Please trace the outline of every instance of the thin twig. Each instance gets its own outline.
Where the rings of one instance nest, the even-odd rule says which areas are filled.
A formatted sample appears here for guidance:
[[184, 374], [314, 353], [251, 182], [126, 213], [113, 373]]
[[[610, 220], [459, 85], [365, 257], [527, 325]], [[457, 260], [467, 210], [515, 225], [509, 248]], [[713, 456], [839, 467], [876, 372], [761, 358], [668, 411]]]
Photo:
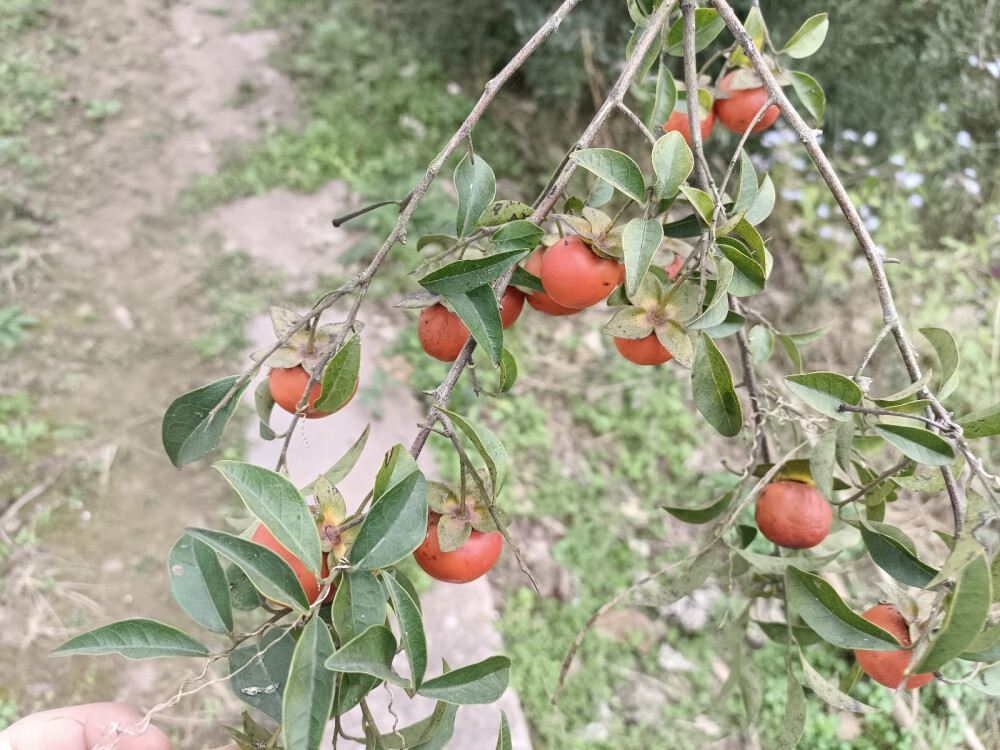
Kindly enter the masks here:
[[403, 202], [399, 200], [388, 200], [384, 201], [380, 201], [344, 215], [335, 218], [331, 220], [332, 226], [338, 228], [349, 221], [371, 211], [387, 205], [395, 205], [400, 206]]
[[702, 189], [710, 193], [718, 204], [719, 192], [715, 187], [713, 178], [704, 155], [702, 136], [701, 138], [699, 91], [696, 65], [695, 22], [696, 3], [692, 0], [681, 0], [680, 6], [683, 17], [684, 72], [690, 143], [695, 159], [699, 179]]
[[762, 401], [762, 396], [752, 364], [749, 345], [745, 332], [741, 328], [737, 333], [737, 342], [739, 350], [744, 380], [750, 400], [755, 425], [756, 439], [760, 449], [761, 457], [764, 463], [770, 463], [770, 453], [765, 432], [766, 419], [761, 407]]
[[856, 492], [844, 500], [836, 501], [831, 501], [832, 505], [841, 506], [849, 504], [861, 499], [869, 492], [877, 486], [906, 468], [914, 462], [909, 459], [904, 459], [897, 464], [883, 472]]
[[863, 407], [842, 403], [837, 411], [871, 415], [878, 416], [892, 416], [920, 421], [944, 432], [948, 431], [949, 427], [939, 422], [921, 415], [873, 407]]
[[860, 384], [863, 372], [869, 363], [878, 347], [885, 338], [892, 330], [892, 325], [885, 324], [865, 354], [858, 368], [855, 372], [852, 378], [856, 383]]
[[622, 103], [618, 103], [618, 109], [621, 111], [631, 120], [649, 142], [652, 146], [656, 144], [656, 138], [654, 135], [631, 109]]

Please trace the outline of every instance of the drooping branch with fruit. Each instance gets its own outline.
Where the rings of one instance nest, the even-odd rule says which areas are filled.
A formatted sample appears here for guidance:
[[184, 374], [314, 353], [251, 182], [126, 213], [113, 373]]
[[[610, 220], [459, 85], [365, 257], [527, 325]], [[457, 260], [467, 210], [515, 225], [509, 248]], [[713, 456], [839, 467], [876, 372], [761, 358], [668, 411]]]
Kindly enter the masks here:
[[[217, 445], [241, 398], [263, 366], [271, 369], [254, 393], [262, 438], [284, 441], [275, 470], [231, 460], [215, 463], [255, 518], [241, 535], [191, 527], [169, 553], [174, 598], [199, 625], [232, 641], [217, 653], [182, 631], [148, 619], [125, 620], [78, 635], [56, 650], [57, 655], [120, 653], [128, 657], [189, 656], [209, 660], [195, 681], [205, 686], [210, 664], [226, 662], [225, 678], [243, 701], [274, 720], [267, 728], [248, 718], [230, 734], [243, 747], [318, 748], [329, 719], [342, 737], [341, 716], [357, 709], [368, 747], [395, 748], [448, 743], [459, 705], [496, 702], [507, 686], [511, 660], [499, 655], [428, 678], [427, 640], [415, 587], [396, 566], [411, 555], [430, 576], [453, 584], [474, 580], [493, 568], [505, 542], [537, 589], [498, 502], [512, 473], [500, 435], [448, 407], [458, 379], [468, 371], [477, 395], [512, 398], [518, 369], [502, 333], [519, 319], [525, 302], [544, 316], [573, 316], [606, 301], [612, 312], [604, 328], [621, 356], [638, 365], [689, 369], [694, 406], [722, 437], [750, 436], [747, 462], [733, 488], [698, 507], [666, 507], [681, 522], [710, 525], [697, 554], [648, 575], [596, 613], [574, 644], [553, 689], [556, 702], [576, 649], [597, 618], [644, 586], [670, 576], [663, 598], [681, 599], [713, 575], [728, 577], [739, 601], [729, 627], [750, 628], [754, 602], [766, 596], [784, 600], [785, 621], [756, 623], [771, 638], [787, 644], [788, 687], [783, 747], [795, 746], [805, 722], [803, 685], [840, 710], [870, 710], [850, 695], [853, 680], [834, 685], [809, 666], [803, 648], [819, 641], [856, 652], [859, 669], [892, 689], [914, 689], [964, 659], [974, 680], [1000, 680], [1000, 626], [989, 619], [990, 606], [1000, 595], [1000, 570], [994, 564], [998, 482], [969, 447], [968, 440], [1000, 434], [1000, 405], [957, 419], [942, 405], [957, 386], [957, 346], [942, 327], [921, 330], [942, 362], [937, 382], [922, 373], [895, 306], [883, 261], [817, 139], [781, 89], [790, 85], [819, 125], [826, 105], [821, 87], [810, 75], [782, 67], [820, 48], [829, 25], [825, 14], [810, 18], [777, 50], [757, 5], [741, 23], [725, 0], [701, 8], [695, 1], [627, 0], [635, 28], [620, 77], [533, 205], [497, 198], [494, 171], [472, 145], [473, 129], [500, 88], [579, 2], [566, 0], [497, 76], [417, 185], [403, 198], [373, 205], [398, 207], [397, 224], [364, 271], [302, 313], [272, 308], [275, 339], [246, 370], [176, 398], [163, 418], [163, 446], [177, 468], [206, 457]], [[420, 287], [398, 305], [420, 310], [416, 336], [427, 355], [451, 364], [409, 449], [391, 445], [369, 493], [352, 512], [336, 486], [352, 470], [368, 439], [368, 430], [327, 473], [300, 489], [288, 479], [288, 445], [301, 420], [331, 417], [358, 391], [364, 331], [359, 315], [372, 280], [396, 243], [406, 243], [409, 221], [433, 180], [463, 145], [467, 151], [453, 171], [458, 206], [454, 233], [418, 238], [425, 260], [415, 271]], [[801, 348], [822, 336], [826, 328], [791, 334], [777, 330], [747, 301], [765, 291], [774, 259], [760, 228], [775, 206], [776, 192], [769, 176], [759, 177], [744, 145], [780, 117], [795, 131], [844, 213], [870, 266], [885, 324], [853, 377], [833, 372], [803, 372]], [[939, 494], [950, 502], [954, 522], [945, 565], [934, 569], [902, 530], [884, 522], [886, 505], [902, 490]], [[870, 561], [898, 583], [884, 592], [884, 601], [859, 616], [819, 574], [858, 541]], [[379, 728], [365, 697], [382, 683], [439, 701], [431, 717], [408, 727]], [[912, 383], [895, 393], [876, 398], [863, 372], [876, 347], [891, 332]], [[452, 444], [461, 470], [457, 487], [427, 479], [415, 461], [433, 432]], [[593, 146], [614, 114], [630, 119], [645, 141], [624, 150]], [[715, 120], [740, 136], [735, 152], [716, 167], [704, 154]], [[775, 383], [762, 373], [778, 341], [796, 370]], [[263, 625], [237, 636], [233, 609], [268, 613]], [[697, 56], [728, 27], [735, 41], [698, 68]], [[355, 297], [344, 322], [321, 324], [323, 313], [352, 293]], [[631, 90], [651, 89], [648, 118], [626, 103]], [[749, 667], [745, 633], [733, 645], [734, 674]], [[472, 357], [499, 373], [495, 392], [483, 387]], [[269, 425], [275, 404], [294, 416], [280, 436]], [[758, 532], [775, 545], [771, 555], [749, 549]], [[736, 384], [725, 350], [740, 360], [743, 382]], [[506, 718], [502, 716], [498, 749], [512, 746]], [[190, 693], [186, 684], [144, 719]], [[407, 675], [392, 666], [398, 650], [406, 653]], [[671, 59], [683, 61], [683, 86], [674, 79]], [[723, 62], [714, 79], [704, 72], [719, 58]], [[739, 390], [745, 390], [751, 418], [745, 416]], [[790, 666], [801, 661], [804, 684]]]

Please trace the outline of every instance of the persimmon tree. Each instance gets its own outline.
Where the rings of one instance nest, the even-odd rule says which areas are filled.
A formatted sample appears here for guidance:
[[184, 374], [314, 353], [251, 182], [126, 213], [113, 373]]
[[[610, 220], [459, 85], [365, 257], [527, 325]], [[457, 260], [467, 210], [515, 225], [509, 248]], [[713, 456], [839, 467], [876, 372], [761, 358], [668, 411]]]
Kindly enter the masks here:
[[[493, 566], [502, 537], [532, 584], [539, 588], [507, 527], [502, 490], [513, 474], [500, 435], [449, 408], [449, 397], [464, 374], [482, 397], [517, 398], [517, 363], [502, 334], [520, 311], [524, 293], [537, 311], [563, 316], [607, 299], [606, 331], [622, 354], [638, 363], [690, 370], [693, 405], [720, 435], [746, 445], [746, 462], [733, 489], [698, 506], [665, 508], [682, 522], [707, 525], [697, 552], [640, 580], [600, 609], [570, 648], [551, 697], [555, 704], [577, 648], [599, 617], [656, 578], [667, 582], [662, 593], [676, 601], [713, 576], [729, 579], [740, 606], [725, 630], [732, 672], [752, 722], [759, 706], [747, 637], [761, 599], [779, 599], [784, 619], [755, 624], [787, 647], [788, 686], [783, 729], [774, 747], [795, 747], [805, 725], [806, 695], [845, 711], [874, 711], [849, 695], [865, 663], [879, 663], [879, 681], [912, 687], [934, 676], [1000, 694], [1000, 626], [989, 618], [999, 594], [997, 481], [974, 452], [973, 441], [1000, 434], [1000, 404], [957, 418], [947, 406], [960, 381], [955, 337], [943, 327], [920, 330], [940, 360], [936, 373], [922, 371], [892, 294], [885, 257], [875, 245], [820, 144], [825, 95], [814, 77], [794, 68], [824, 43], [827, 16], [811, 16], [779, 47], [756, 4], [742, 22], [725, 0], [626, 0], [635, 28], [621, 75], [532, 205], [498, 198], [488, 155], [474, 151], [473, 128], [504, 84], [579, 2], [566, 0], [486, 88], [470, 114], [409, 193], [335, 220], [336, 227], [366, 211], [395, 205], [396, 226], [362, 272], [300, 313], [273, 307], [274, 343], [253, 355], [250, 368], [178, 397], [163, 416], [163, 447], [178, 469], [215, 449], [238, 404], [262, 368], [272, 368], [254, 394], [262, 438], [283, 441], [274, 469], [231, 460], [214, 464], [256, 519], [242, 534], [190, 527], [167, 558], [174, 598], [199, 626], [232, 639], [217, 653], [179, 629], [144, 618], [121, 621], [78, 635], [55, 650], [58, 655], [119, 653], [129, 658], [184, 657], [204, 660], [204, 668], [134, 727], [119, 727], [119, 735], [141, 733], [156, 713], [216, 680], [228, 680], [237, 696], [272, 720], [227, 729], [240, 747], [318, 748], [328, 720], [343, 737], [342, 716], [359, 711], [367, 748], [445, 747], [460, 705], [496, 702], [507, 686], [511, 661], [500, 654], [474, 664], [429, 665], [418, 593], [397, 565], [416, 551], [421, 565], [444, 580], [467, 581]], [[351, 510], [335, 486], [352, 470], [368, 438], [368, 430], [330, 470], [303, 488], [288, 479], [288, 446], [302, 418], [333, 418], [357, 390], [364, 338], [362, 309], [372, 280], [397, 243], [406, 243], [413, 212], [453, 155], [457, 208], [455, 232], [416, 238], [425, 259], [414, 272], [420, 287], [399, 303], [435, 323], [424, 349], [452, 364], [410, 446], [390, 446], [370, 492]], [[779, 331], [754, 308], [754, 298], [766, 293], [774, 258], [761, 228], [779, 193], [767, 174], [758, 173], [744, 146], [780, 116], [796, 135], [839, 206], [868, 264], [884, 325], [873, 341], [863, 341], [852, 372], [807, 371], [800, 348], [824, 335], [824, 326], [804, 332]], [[950, 511], [951, 527], [938, 530], [951, 552], [938, 569], [902, 530], [885, 522], [885, 508], [901, 491], [927, 493]], [[365, 697], [384, 682], [439, 702], [430, 717], [408, 727], [378, 726]], [[832, 567], [848, 572], [869, 559], [896, 583], [883, 587], [880, 617], [859, 614], [870, 602], [845, 601], [822, 576]], [[432, 433], [451, 443], [462, 469], [457, 487], [427, 480], [415, 461]], [[807, 648], [819, 642], [861, 654], [860, 665], [837, 684], [810, 667]], [[892, 340], [911, 383], [895, 393], [865, 374], [876, 348]], [[715, 163], [704, 156], [710, 116], [741, 134], [733, 154]], [[613, 116], [631, 121], [644, 146], [594, 147], [605, 125]], [[758, 532], [751, 507], [766, 490], [768, 504], [756, 516], [766, 537], [784, 545], [767, 556], [747, 549]], [[275, 402], [295, 415], [281, 435], [269, 426]], [[250, 612], [260, 624], [249, 632], [236, 633], [233, 609]], [[353, 295], [346, 320], [322, 322], [328, 309]], [[713, 55], [697, 56], [725, 32], [733, 41]], [[512, 747], [506, 717], [500, 715], [498, 748]], [[777, 342], [793, 367], [786, 373], [772, 356]], [[491, 390], [472, 362], [498, 372]], [[812, 121], [805, 120], [785, 93], [792, 90]], [[392, 666], [398, 652], [406, 653], [406, 675]], [[671, 60], [682, 60], [683, 78], [675, 81]]]

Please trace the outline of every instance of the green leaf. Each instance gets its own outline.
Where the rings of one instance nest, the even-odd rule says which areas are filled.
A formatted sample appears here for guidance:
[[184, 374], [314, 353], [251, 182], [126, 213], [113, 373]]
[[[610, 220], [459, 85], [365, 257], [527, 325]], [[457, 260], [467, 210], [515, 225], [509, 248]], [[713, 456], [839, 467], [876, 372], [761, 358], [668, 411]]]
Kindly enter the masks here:
[[734, 276], [729, 288], [729, 294], [739, 297], [753, 296], [762, 292], [765, 284], [764, 269], [750, 254], [746, 247], [740, 241], [730, 238], [721, 237], [717, 239], [718, 250], [734, 265]]
[[706, 225], [711, 225], [713, 218], [715, 205], [713, 199], [706, 193], [696, 188], [685, 185], [680, 185], [679, 190], [691, 204]]
[[[944, 492], [946, 488], [944, 478], [939, 469], [908, 476], [898, 475], [890, 477], [890, 481], [902, 488], [914, 492], [932, 494]], [[964, 468], [965, 462], [964, 457], [959, 457], [952, 465], [952, 474], [958, 476]]]
[[[744, 27], [749, 35], [755, 47], [759, 50], [762, 48], [764, 40], [764, 28], [763, 21], [758, 7], [751, 7], [751, 8], [744, 23]], [[739, 43], [729, 57], [729, 65], [736, 67], [740, 66], [749, 68], [750, 64], [749, 60]]]
[[927, 430], [921, 428], [887, 424], [879, 424], [874, 427], [875, 432], [898, 449], [907, 457], [924, 464], [934, 466], [942, 466], [950, 464], [955, 458], [954, 451], [950, 444], [938, 435]]
[[786, 334], [780, 333], [775, 335], [785, 350], [796, 369], [801, 373], [802, 367], [802, 358], [797, 346], [792, 338]]
[[496, 747], [496, 750], [513, 750], [511, 734], [508, 719], [505, 711], [501, 711], [501, 722], [500, 731]]
[[981, 671], [977, 674], [969, 684], [970, 687], [984, 694], [992, 696], [1000, 696], [1000, 664], [996, 664], [989, 668]]
[[641, 171], [635, 161], [625, 154], [612, 149], [599, 148], [574, 151], [569, 158], [580, 166], [601, 178], [641, 205], [645, 202], [645, 182]]
[[480, 157], [476, 157], [474, 164], [467, 154], [457, 166], [454, 173], [454, 184], [458, 197], [458, 208], [456, 222], [456, 232], [459, 237], [465, 237], [475, 229], [482, 214], [495, 198], [496, 184], [494, 173], [488, 164]]
[[210, 655], [208, 649], [202, 644], [181, 631], [152, 619], [134, 618], [111, 623], [86, 632], [69, 639], [51, 652], [51, 656], [90, 655], [103, 655], [116, 653], [133, 660], [167, 657], [201, 657]]
[[499, 371], [499, 384], [497, 392], [500, 394], [509, 392], [513, 387], [517, 378], [518, 370], [516, 360], [512, 354], [505, 348], [502, 353]]
[[614, 195], [614, 186], [602, 179], [598, 177], [591, 192], [586, 201], [586, 206], [593, 208], [600, 208], [610, 202]]
[[733, 501], [733, 490], [729, 490], [720, 499], [705, 507], [699, 508], [685, 508], [665, 506], [661, 506], [666, 511], [684, 523], [695, 524], [702, 524], [713, 520], [727, 510]]
[[748, 340], [751, 357], [751, 363], [755, 366], [759, 366], [769, 360], [773, 352], [773, 336], [770, 330], [760, 325], [752, 327], [748, 335]]
[[805, 21], [792, 37], [788, 41], [781, 52], [795, 59], [801, 59], [812, 55], [821, 47], [826, 37], [829, 26], [828, 16], [825, 12], [811, 17]]
[[760, 185], [757, 192], [756, 197], [744, 216], [744, 220], [754, 226], [758, 225], [769, 216], [774, 206], [776, 197], [773, 183], [769, 175], [766, 175]]
[[797, 746], [805, 728], [807, 716], [806, 702], [803, 689], [789, 668], [787, 675], [787, 683], [785, 709], [781, 724], [781, 730], [778, 737], [773, 744], [769, 745], [769, 750], [791, 750]]
[[230, 688], [239, 699], [250, 706], [261, 711], [278, 723], [282, 721], [283, 696], [296, 646], [294, 638], [282, 628], [274, 628], [265, 632], [258, 642], [241, 645], [232, 651], [228, 660]]
[[370, 570], [353, 570], [343, 574], [334, 598], [332, 608], [332, 616], [340, 641], [345, 642], [350, 641], [373, 624], [384, 624], [386, 617], [386, 592], [376, 576]]
[[[710, 329], [722, 324], [728, 316], [728, 290], [736, 273], [733, 264], [724, 258], [715, 258], [717, 277], [714, 281], [714, 290], [712, 298], [701, 315], [686, 324], [688, 330]], [[713, 284], [711, 279], [708, 284]]]
[[822, 120], [825, 110], [825, 95], [821, 86], [811, 75], [798, 71], [788, 71], [787, 75], [796, 93], [806, 108], [815, 119], [818, 127]]
[[255, 408], [260, 421], [259, 430], [259, 434], [263, 440], [271, 440], [275, 439], [276, 435], [269, 425], [270, 418], [275, 402], [270, 390], [269, 380], [265, 379], [259, 382], [254, 392]]
[[860, 713], [872, 713], [880, 710], [856, 700], [840, 690], [837, 686], [827, 681], [805, 660], [804, 656], [800, 649], [799, 654], [804, 674], [808, 685], [818, 697], [829, 705], [839, 710]]
[[331, 716], [342, 716], [355, 707], [377, 686], [383, 682], [377, 678], [367, 674], [343, 672], [339, 674], [333, 709], [332, 708]]
[[[788, 644], [788, 625], [784, 622], [772, 622], [756, 621], [756, 623], [763, 631], [768, 638], [777, 643]], [[792, 634], [795, 640], [799, 645], [806, 646], [822, 642], [822, 638], [808, 627], [803, 625], [792, 625]]]
[[861, 534], [874, 562], [896, 580], [907, 585], [923, 588], [932, 580], [937, 572], [935, 569], [919, 560], [916, 555], [897, 539], [880, 531], [884, 524], [860, 520]]
[[419, 467], [407, 449], [400, 444], [396, 444], [386, 455], [376, 477], [373, 495], [374, 502], [378, 502], [383, 495], [413, 473], [419, 471]]
[[745, 326], [746, 321], [745, 317], [732, 311], [728, 311], [724, 320], [717, 325], [703, 330], [707, 335], [714, 339], [724, 338], [734, 334]]
[[444, 409], [440, 409], [470, 440], [484, 460], [494, 488], [494, 495], [498, 495], [504, 484], [508, 475], [509, 466], [507, 453], [501, 441], [491, 430], [480, 424], [467, 419], [455, 412]]
[[692, 368], [694, 361], [694, 348], [691, 340], [681, 325], [675, 321], [668, 321], [653, 329], [660, 343], [672, 356], [679, 365], [686, 368]]
[[675, 238], [691, 238], [700, 236], [702, 229], [697, 215], [691, 214], [675, 221], [664, 223], [664, 232], [666, 237]]
[[498, 226], [513, 221], [526, 219], [534, 214], [534, 209], [520, 202], [511, 200], [499, 200], [489, 205], [479, 218], [477, 227], [489, 227]]
[[423, 683], [418, 695], [459, 705], [476, 705], [492, 703], [499, 699], [508, 686], [511, 660], [504, 656], [492, 656], [480, 662], [448, 672]]
[[210, 413], [223, 399], [240, 377], [230, 376], [179, 396], [170, 404], [163, 417], [161, 434], [164, 448], [173, 465], [178, 468], [203, 458], [217, 446], [224, 430], [249, 384], [249, 380], [241, 386], [226, 405], [209, 421]]
[[730, 215], [736, 216], [742, 211], [749, 210], [756, 199], [758, 187], [757, 176], [750, 158], [745, 149], [741, 149], [740, 176], [736, 201]]
[[396, 652], [396, 639], [388, 627], [380, 624], [371, 626], [353, 639], [345, 644], [325, 661], [327, 669], [340, 672], [367, 674], [409, 688], [409, 682], [394, 671], [391, 665]]
[[233, 607], [243, 611], [253, 611], [262, 605], [262, 598], [245, 573], [237, 566], [231, 563], [226, 568], [226, 574]]
[[416, 603], [410, 595], [387, 570], [382, 575], [392, 601], [401, 637], [401, 642], [408, 660], [414, 690], [420, 689], [427, 667], [427, 643], [420, 611]]
[[920, 331], [933, 346], [941, 364], [941, 380], [936, 393], [937, 398], [943, 402], [959, 385], [959, 372], [960, 356], [957, 344], [954, 337], [948, 330], [941, 328], [921, 328]]
[[833, 474], [835, 459], [837, 432], [832, 430], [822, 434], [815, 444], [809, 463], [810, 471], [817, 490], [823, 498], [832, 498], [834, 482]]
[[350, 559], [353, 567], [363, 570], [380, 569], [397, 563], [416, 549], [425, 538], [427, 526], [427, 486], [425, 478], [419, 470], [415, 470], [388, 490], [373, 504], [360, 528], [358, 535], [350, 551]]
[[282, 726], [285, 742], [288, 747], [310, 750], [319, 750], [333, 704], [336, 674], [325, 667], [325, 662], [334, 652], [334, 644], [329, 630], [319, 617], [312, 617], [307, 622], [300, 635], [294, 651], [282, 701]]
[[185, 612], [200, 625], [213, 632], [225, 634], [233, 630], [232, 606], [228, 578], [214, 551], [206, 545], [184, 534], [175, 544], [168, 555], [168, 564], [172, 592], [175, 599]]
[[672, 114], [676, 103], [677, 96], [676, 85], [669, 67], [661, 56], [658, 72], [654, 100], [649, 122], [649, 129], [655, 132], [663, 126]]
[[359, 381], [361, 357], [361, 339], [358, 334], [352, 333], [332, 358], [323, 373], [321, 394], [314, 404], [315, 409], [326, 412], [335, 412], [342, 408], [353, 396]]
[[[362, 433], [343, 456], [326, 472], [322, 476], [334, 486], [338, 484], [347, 477], [356, 464], [363, 451], [370, 433], [370, 425], [366, 425]], [[300, 490], [300, 494], [307, 496], [313, 494], [315, 482], [311, 482]]]
[[[957, 540], [949, 540], [942, 536], [952, 549], [952, 550], [938, 574], [925, 588], [933, 588], [947, 580], [956, 580], [963, 569], [984, 552], [984, 545], [976, 538], [975, 531], [980, 525], [988, 524], [994, 516], [992, 509], [981, 495], [972, 491], [967, 491], [967, 514], [966, 521]], [[937, 531], [940, 537], [944, 532]]]
[[519, 287], [533, 291], [544, 292], [544, 288], [539, 277], [526, 271], [523, 267], [519, 266], [515, 268], [510, 284]]
[[454, 730], [454, 720], [459, 707], [438, 701], [431, 715], [389, 734], [383, 735], [382, 740], [383, 746], [389, 750], [399, 750], [403, 748], [409, 748], [413, 750], [444, 750], [451, 738]]
[[956, 420], [957, 424], [962, 428], [964, 436], [968, 439], [975, 439], [1000, 435], [1000, 402], [984, 409], [966, 415]]
[[878, 405], [885, 408], [891, 408], [904, 403], [910, 401], [916, 393], [924, 387], [930, 380], [933, 372], [929, 369], [916, 381], [896, 392], [883, 398], [873, 398], [873, 401]]
[[742, 408], [734, 387], [730, 368], [724, 356], [711, 338], [702, 333], [696, 341], [694, 361], [691, 380], [694, 400], [699, 410], [710, 424], [725, 437], [733, 437], [741, 431], [743, 424]]
[[794, 565], [797, 569], [806, 571], [821, 570], [840, 555], [841, 550], [825, 555], [814, 557], [797, 556], [793, 557], [780, 557], [752, 552], [733, 546], [732, 551], [744, 559], [756, 570], [767, 575], [783, 575], [789, 566]]
[[447, 235], [439, 234], [423, 235], [418, 239], [416, 247], [418, 253], [427, 247], [436, 245], [444, 248], [448, 248], [454, 245], [458, 242], [458, 238]]
[[630, 298], [634, 296], [647, 272], [653, 257], [663, 240], [663, 227], [658, 221], [651, 219], [634, 218], [628, 222], [622, 234], [622, 240], [626, 273], [626, 293]]
[[489, 285], [484, 285], [465, 294], [445, 295], [446, 299], [469, 330], [474, 340], [486, 353], [494, 366], [498, 366], [503, 351], [503, 330], [497, 298]]
[[544, 234], [542, 229], [533, 223], [528, 221], [519, 220], [511, 222], [494, 233], [491, 238], [495, 253], [501, 254], [515, 252], [527, 254], [536, 248], [541, 242]]
[[669, 132], [657, 140], [653, 147], [652, 154], [652, 163], [656, 177], [655, 194], [658, 198], [665, 199], [674, 196], [680, 187], [690, 174], [694, 165], [693, 155], [683, 136], [677, 132]]
[[267, 548], [236, 536], [224, 532], [190, 527], [185, 530], [192, 537], [203, 542], [233, 562], [245, 573], [257, 590], [267, 598], [302, 614], [308, 613], [310, 604], [300, 582], [291, 567], [279, 555]]
[[[711, 43], [725, 27], [725, 21], [716, 10], [699, 8], [695, 10], [695, 51], [701, 51]], [[667, 53], [673, 56], [682, 57], [684, 53], [683, 48], [683, 20], [679, 18], [671, 27], [667, 33], [666, 46]]]
[[789, 338], [799, 346], [805, 346], [818, 340], [824, 336], [832, 327], [832, 323], [827, 324], [807, 331], [797, 333], [787, 334]]
[[803, 401], [821, 413], [839, 420], [852, 419], [852, 414], [838, 411], [842, 402], [854, 406], [860, 405], [862, 398], [862, 392], [859, 386], [846, 376], [833, 372], [814, 372], [805, 374], [785, 376], [784, 380], [790, 391]]
[[499, 277], [528, 254], [532, 248], [511, 250], [483, 257], [453, 262], [422, 277], [418, 281], [424, 288], [434, 293], [447, 296], [469, 293], [482, 288]]
[[320, 573], [322, 550], [315, 520], [304, 498], [289, 480], [280, 474], [253, 464], [228, 460], [215, 462], [212, 467], [218, 469], [243, 499], [248, 508], [267, 528], [278, 542], [302, 562], [306, 569], [315, 574]]
[[945, 619], [938, 630], [931, 637], [930, 644], [913, 673], [935, 672], [965, 651], [985, 625], [992, 601], [990, 571], [985, 555], [978, 555], [964, 569], [956, 582], [946, 609]]
[[872, 650], [894, 650], [899, 648], [899, 643], [894, 636], [855, 613], [843, 602], [832, 587], [820, 577], [790, 566], [785, 575], [786, 593], [789, 605], [794, 608], [805, 623], [829, 643], [842, 648]]

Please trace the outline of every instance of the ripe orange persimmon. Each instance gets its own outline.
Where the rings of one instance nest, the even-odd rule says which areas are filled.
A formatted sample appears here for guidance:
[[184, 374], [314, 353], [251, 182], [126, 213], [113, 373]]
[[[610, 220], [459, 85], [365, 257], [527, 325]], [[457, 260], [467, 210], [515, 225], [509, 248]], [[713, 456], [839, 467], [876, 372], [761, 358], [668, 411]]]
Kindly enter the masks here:
[[[732, 80], [738, 71], [733, 71], [723, 78], [719, 85], [721, 91], [731, 95], [727, 98], [716, 98], [714, 105], [714, 111], [722, 125], [731, 131], [742, 135], [768, 98], [766, 90], [762, 87], [747, 89], [730, 89]], [[775, 105], [771, 105], [751, 132], [760, 132], [771, 126], [779, 116], [781, 110]]]
[[[549, 295], [542, 292], [534, 291], [526, 296], [528, 304], [535, 309], [550, 316], [562, 316], [576, 314], [581, 310], [562, 306], [553, 301]], [[540, 247], [533, 252], [523, 266], [526, 271], [540, 278], [545, 249]]]
[[[277, 540], [265, 525], [261, 524], [254, 533], [252, 541], [265, 547], [276, 553], [290, 565], [303, 588], [310, 603], [314, 602], [319, 595], [320, 587], [320, 582], [314, 574], [307, 570], [303, 563], [283, 546]], [[330, 571], [324, 555], [321, 570], [321, 578], [326, 578]], [[336, 590], [336, 586], [332, 586], [324, 601], [332, 601]]]
[[615, 337], [614, 342], [616, 347], [623, 357], [637, 364], [644, 365], [655, 365], [664, 363], [671, 359], [672, 355], [660, 342], [654, 332], [644, 338], [635, 340]]
[[560, 240], [551, 246], [544, 255], [541, 271], [541, 280], [550, 298], [560, 306], [579, 309], [594, 305], [608, 297], [618, 283], [620, 268], [618, 260], [599, 257], [581, 237], [573, 235]]
[[756, 522], [759, 529], [766, 538], [778, 545], [793, 549], [811, 548], [823, 541], [829, 532], [832, 522], [832, 511], [830, 505], [812, 485], [802, 482], [784, 480], [770, 483], [763, 491], [757, 501], [756, 510]]
[[[690, 145], [690, 132], [688, 116], [685, 109], [681, 109], [673, 112], [663, 126], [664, 132], [679, 132], [687, 143]], [[701, 137], [703, 141], [707, 138], [714, 128], [715, 120], [715, 115], [714, 111], [710, 111], [707, 117], [700, 120], [700, 127]]]
[[[271, 369], [269, 376], [269, 385], [271, 394], [276, 404], [289, 413], [294, 414], [310, 379], [310, 374], [300, 366], [282, 369]], [[326, 417], [336, 412], [320, 411], [312, 408], [322, 391], [321, 382], [316, 382], [312, 387], [306, 408], [303, 413], [304, 417], [308, 419]], [[357, 391], [357, 382], [351, 399]]]
[[[893, 689], [897, 688], [902, 680], [903, 674], [912, 656], [912, 652], [903, 650], [887, 651], [855, 650], [854, 654], [863, 671], [876, 682]], [[879, 604], [865, 612], [862, 616], [869, 621], [893, 634], [905, 648], [911, 645], [908, 623], [894, 604]], [[933, 679], [933, 673], [924, 673], [911, 676], [906, 680], [905, 689], [910, 690], [923, 686]]]
[[439, 545], [437, 524], [440, 514], [430, 510], [427, 534], [425, 539], [413, 554], [419, 566], [433, 578], [450, 583], [466, 583], [481, 577], [495, 565], [499, 558], [503, 544], [503, 538], [500, 532], [483, 533], [473, 529], [470, 536], [462, 546], [451, 552], [443, 552]]
[[[444, 362], [452, 362], [457, 358], [470, 334], [469, 330], [459, 317], [450, 311], [442, 304], [437, 303], [422, 310], [418, 323], [418, 338], [424, 350], [429, 355]], [[521, 313], [524, 303], [524, 294], [517, 288], [508, 286], [499, 301], [502, 326], [505, 330], [513, 325]]]

